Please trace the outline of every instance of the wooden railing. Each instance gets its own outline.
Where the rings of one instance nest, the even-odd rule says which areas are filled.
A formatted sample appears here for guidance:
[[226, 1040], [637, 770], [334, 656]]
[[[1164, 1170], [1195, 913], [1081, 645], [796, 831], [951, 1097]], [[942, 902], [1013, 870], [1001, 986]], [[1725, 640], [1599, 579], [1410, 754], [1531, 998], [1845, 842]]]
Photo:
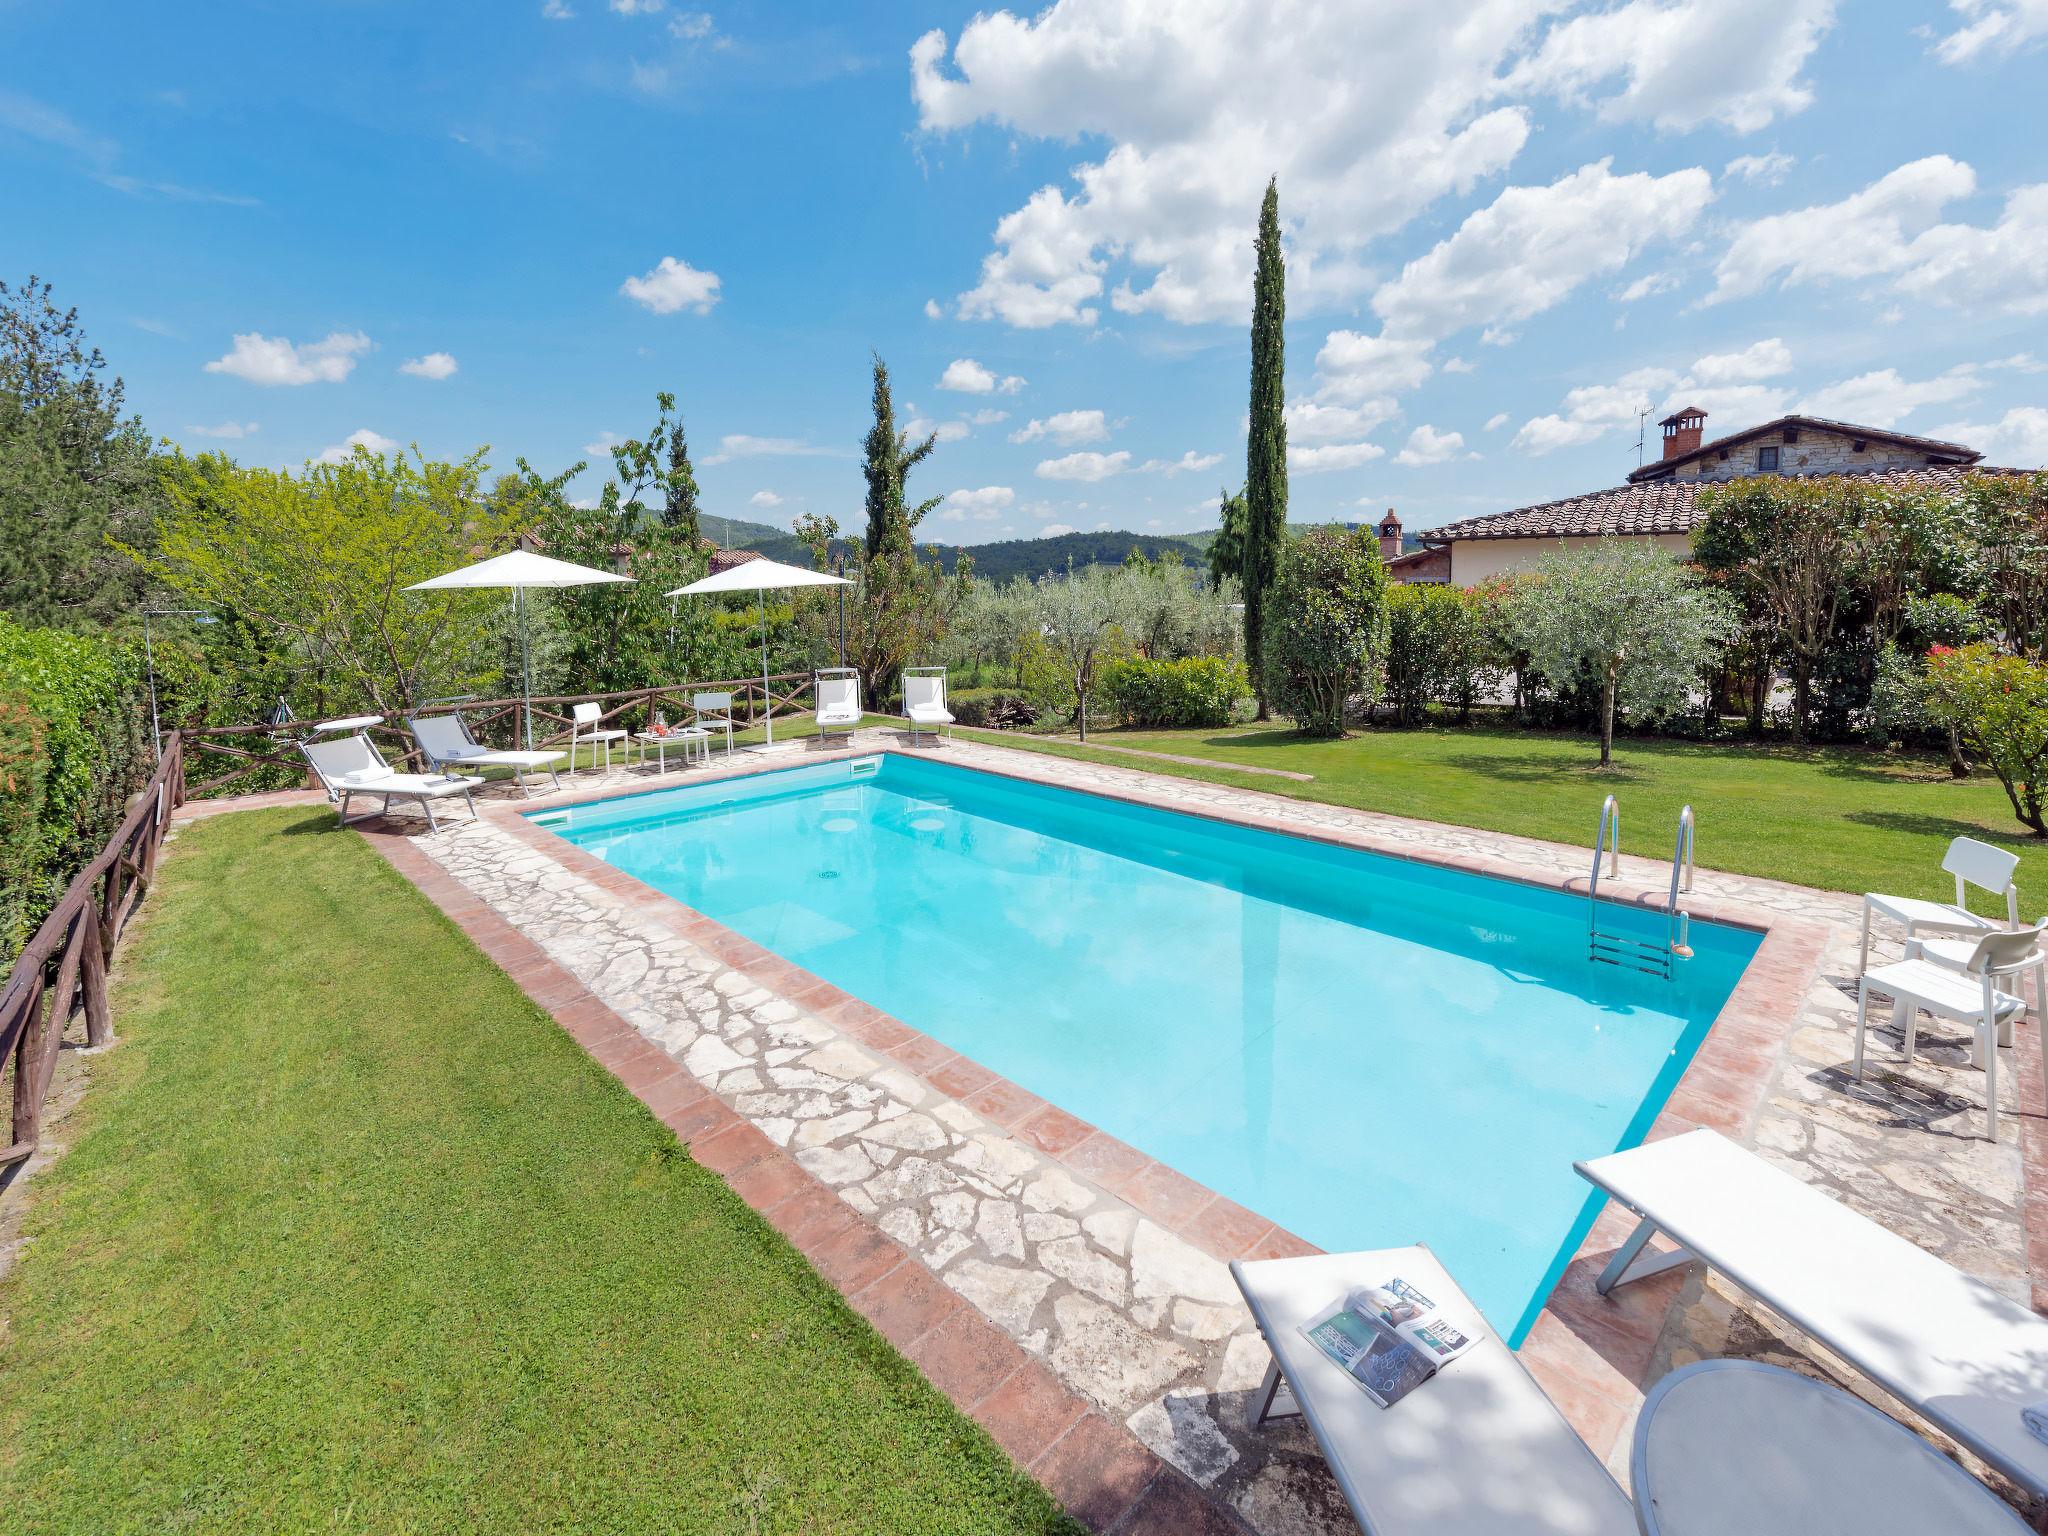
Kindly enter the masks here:
[[119, 936], [153, 880], [157, 856], [173, 810], [183, 800], [184, 740], [176, 731], [166, 738], [160, 763], [112, 840], [77, 876], [16, 959], [0, 997], [0, 1063], [11, 1077], [11, 1137], [0, 1151], [0, 1190], [38, 1145], [44, 1103], [54, 1076], [63, 1036], [73, 1017], [83, 1011], [88, 1046], [103, 1046], [112, 1034], [107, 991], [108, 964]]
[[[643, 726], [657, 708], [671, 711], [673, 724], [689, 717], [691, 695], [702, 692], [732, 693], [734, 717], [744, 726], [811, 711], [814, 673], [790, 673], [762, 678], [758, 676], [602, 693], [537, 696], [532, 700], [535, 745], [566, 745], [571, 733], [570, 706], [592, 701], [602, 706], [598, 726], [613, 726], [625, 715], [635, 727]], [[207, 796], [270, 765], [303, 775], [307, 766], [299, 755], [270, 750], [281, 738], [287, 742], [306, 733], [305, 723], [203, 727], [183, 731], [185, 750], [197, 761], [203, 753], [240, 764], [188, 788], [190, 796]], [[417, 713], [434, 714], [459, 709], [479, 734], [507, 721], [506, 742], [519, 739], [518, 714], [525, 701], [515, 697], [421, 706]], [[420, 756], [402, 719], [371, 728], [371, 737], [392, 749], [386, 756], [402, 769]]]

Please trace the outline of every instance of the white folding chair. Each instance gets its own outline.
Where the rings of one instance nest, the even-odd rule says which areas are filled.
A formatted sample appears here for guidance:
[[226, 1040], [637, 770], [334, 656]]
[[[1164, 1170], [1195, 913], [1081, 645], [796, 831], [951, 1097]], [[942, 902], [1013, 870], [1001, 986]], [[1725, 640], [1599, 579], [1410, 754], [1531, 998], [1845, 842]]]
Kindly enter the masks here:
[[729, 755], [733, 749], [734, 722], [732, 718], [733, 696], [729, 691], [694, 692], [691, 700], [694, 724], [709, 731], [723, 728], [725, 735], [725, 750]]
[[605, 727], [600, 724], [602, 717], [601, 706], [595, 702], [576, 703], [572, 709], [570, 753], [571, 772], [576, 771], [576, 751], [579, 741], [593, 746], [593, 765], [596, 758], [595, 748], [602, 746], [605, 772], [610, 772], [610, 748], [613, 742], [627, 743], [626, 751], [630, 753], [630, 733], [624, 729]]

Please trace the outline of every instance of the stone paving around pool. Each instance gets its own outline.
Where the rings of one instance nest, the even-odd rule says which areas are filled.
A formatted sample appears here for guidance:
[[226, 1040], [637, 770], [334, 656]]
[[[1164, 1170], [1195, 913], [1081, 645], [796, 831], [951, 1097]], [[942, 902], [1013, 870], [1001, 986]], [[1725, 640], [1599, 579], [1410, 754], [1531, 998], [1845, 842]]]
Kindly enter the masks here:
[[[1273, 1533], [1353, 1530], [1313, 1443], [1299, 1426], [1247, 1432], [1243, 1411], [1270, 1358], [1239, 1300], [1223, 1258], [1307, 1251], [1307, 1245], [889, 1019], [522, 821], [515, 798], [408, 844], [491, 914], [502, 919], [871, 1227], [887, 1235], [1065, 1386], [1191, 1480], [1230, 1527]], [[1983, 1140], [1982, 1075], [1969, 1067], [1965, 1042], [1937, 1028], [1923, 1033], [1921, 1060], [1901, 1068], [1888, 1022], [1874, 1036], [1874, 1071], [1861, 1087], [1849, 1081], [1858, 904], [1849, 897], [1701, 870], [1692, 909], [1798, 936], [1746, 986], [1779, 992], [1779, 1023], [1726, 1014], [1715, 1028], [1745, 1067], [1696, 1066], [1695, 1118], [1660, 1121], [1655, 1135], [1705, 1122], [2021, 1301], [2032, 1301], [2021, 1146], [2045, 1169], [2038, 1061], [2029, 1046], [2003, 1080], [2014, 1115], [2000, 1144]], [[1589, 1280], [1628, 1224], [1612, 1211], [1596, 1227], [1521, 1352], [1566, 1415], [1625, 1482], [1628, 1426], [1644, 1387], [1677, 1363], [1712, 1354], [1765, 1357], [1838, 1380], [1897, 1415], [1899, 1406], [1697, 1268], [1594, 1298]], [[1585, 878], [1585, 851], [963, 741], [939, 749], [964, 764], [1555, 885]], [[552, 805], [656, 782], [638, 769], [578, 777]], [[1625, 860], [1623, 888], [1653, 890], [1669, 870], [1656, 860]], [[862, 745], [897, 747], [894, 732], [865, 732]], [[423, 834], [424, 824], [394, 819], [387, 828]]]

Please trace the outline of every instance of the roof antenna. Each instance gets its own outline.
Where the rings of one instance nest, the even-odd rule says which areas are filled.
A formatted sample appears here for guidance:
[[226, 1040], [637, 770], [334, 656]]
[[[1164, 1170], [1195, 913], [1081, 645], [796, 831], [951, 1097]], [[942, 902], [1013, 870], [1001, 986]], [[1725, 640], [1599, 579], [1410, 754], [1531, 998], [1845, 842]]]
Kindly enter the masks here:
[[1646, 430], [1647, 407], [1639, 409], [1639, 424], [1638, 439], [1636, 445], [1638, 453], [1638, 468], [1642, 467], [1644, 461]]

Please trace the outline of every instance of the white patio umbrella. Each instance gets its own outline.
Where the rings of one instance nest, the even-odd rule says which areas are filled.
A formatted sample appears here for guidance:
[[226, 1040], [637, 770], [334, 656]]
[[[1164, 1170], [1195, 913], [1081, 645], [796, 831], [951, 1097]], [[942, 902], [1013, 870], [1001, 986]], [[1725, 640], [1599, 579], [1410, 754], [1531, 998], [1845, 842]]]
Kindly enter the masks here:
[[765, 590], [851, 584], [846, 578], [761, 558], [741, 563], [670, 592], [668, 596], [727, 594], [752, 591], [757, 596], [757, 610], [761, 623], [762, 680], [764, 705], [768, 708], [766, 750], [774, 748], [772, 704], [769, 700], [764, 594]]
[[526, 750], [533, 750], [530, 662], [523, 598], [524, 589], [557, 588], [599, 584], [631, 583], [634, 579], [522, 550], [515, 550], [410, 586], [404, 590], [440, 590], [490, 588], [509, 588], [514, 591], [515, 619], [519, 632], [522, 657], [522, 701]]

